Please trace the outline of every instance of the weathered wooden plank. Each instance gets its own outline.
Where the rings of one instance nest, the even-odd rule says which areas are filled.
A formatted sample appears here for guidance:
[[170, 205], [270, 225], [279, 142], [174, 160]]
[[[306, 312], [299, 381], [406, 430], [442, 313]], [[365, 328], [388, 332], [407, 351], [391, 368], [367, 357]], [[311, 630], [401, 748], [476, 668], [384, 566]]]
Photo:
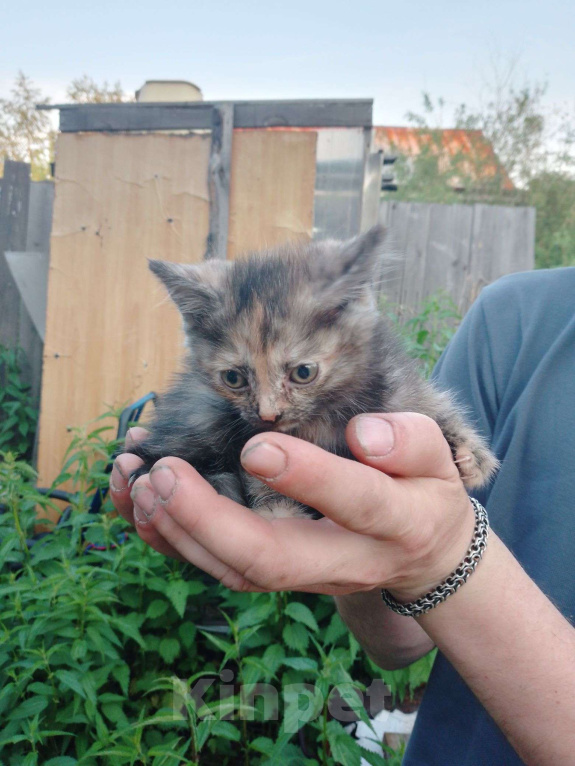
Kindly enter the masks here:
[[60, 132], [101, 131], [186, 130], [210, 129], [212, 125], [212, 109], [232, 102], [235, 108], [234, 127], [242, 128], [289, 127], [371, 127], [373, 101], [369, 99], [337, 100], [312, 100], [169, 103], [95, 104], [58, 105], [49, 108], [60, 109]]
[[473, 215], [466, 286], [461, 300], [464, 309], [472, 304], [484, 286], [489, 283], [489, 277], [487, 273], [488, 263], [493, 252], [493, 247], [490, 229], [485, 227], [485, 220], [489, 213], [485, 205], [478, 204], [473, 206]]
[[431, 217], [428, 242], [427, 243], [423, 293], [423, 299], [439, 291], [447, 292], [457, 304], [460, 302], [468, 259], [472, 220], [472, 207], [463, 205], [446, 205], [436, 204], [431, 206]]
[[534, 264], [534, 235], [535, 209], [526, 207], [510, 207], [494, 206], [492, 214], [500, 219], [499, 257], [492, 259], [492, 269], [491, 276], [493, 280], [503, 274], [533, 268]]
[[530, 270], [535, 268], [535, 243], [536, 221], [536, 208], [532, 207], [522, 208], [524, 218], [523, 225], [519, 227], [519, 236], [515, 253], [512, 265], [514, 270]]
[[417, 311], [423, 299], [439, 290], [447, 292], [464, 314], [484, 286], [506, 274], [534, 268], [535, 209], [480, 204], [472, 205], [436, 205], [385, 200], [380, 207], [379, 220], [390, 229], [390, 250], [395, 249], [403, 258], [400, 285], [397, 281], [383, 284], [383, 293], [394, 303], [405, 307], [409, 313]]
[[42, 364], [42, 341], [26, 308], [6, 260], [5, 253], [10, 250], [23, 250], [26, 246], [28, 222], [30, 187], [30, 164], [6, 160], [4, 164], [4, 173], [0, 202], [0, 343], [11, 348], [21, 347], [24, 352], [21, 362], [22, 366], [22, 379], [30, 386], [32, 403], [37, 404], [39, 398]]
[[234, 130], [233, 144], [228, 249], [228, 258], [235, 258], [247, 252], [297, 239], [307, 241], [311, 239], [313, 227], [313, 206], [315, 187], [316, 149], [317, 133], [312, 131], [292, 131], [288, 129], [271, 131], [251, 130]]
[[190, 263], [202, 261], [209, 225], [209, 201], [207, 183], [210, 142], [209, 134], [188, 136], [158, 134], [126, 135], [95, 134], [60, 134], [57, 147], [56, 188], [52, 233], [38, 463], [41, 482], [51, 482], [61, 468], [63, 455], [70, 440], [69, 426], [79, 426], [102, 414], [109, 406], [123, 405], [152, 390], [162, 390], [177, 367], [184, 346], [179, 314], [147, 267], [147, 257]]
[[25, 250], [29, 252], [40, 252], [49, 253], [50, 237], [52, 222], [54, 191], [54, 181], [40, 181], [30, 183], [29, 208]]
[[388, 228], [390, 222], [391, 214], [392, 203], [386, 200], [385, 200], [380, 203], [378, 218], [379, 223]]
[[400, 305], [407, 307], [413, 307], [421, 304], [424, 293], [424, 285], [427, 243], [428, 239], [431, 215], [431, 206], [427, 205], [423, 206], [412, 203], [410, 207], [406, 230], [406, 238], [405, 245], [406, 261], [403, 276], [403, 280], [400, 298]]
[[229, 219], [231, 165], [234, 113], [234, 104], [225, 104], [213, 108], [213, 121], [212, 125], [208, 183], [210, 202], [210, 225], [205, 258], [217, 258], [226, 259], [227, 251]]
[[394, 306], [399, 305], [405, 260], [398, 242], [397, 217], [394, 222], [394, 202], [383, 201], [380, 206], [378, 220], [387, 230], [385, 246], [385, 255], [381, 262], [378, 274], [375, 275], [378, 294]]
[[32, 403], [34, 407], [38, 407], [40, 396], [42, 375], [43, 345], [43, 341], [34, 324], [22, 300], [19, 310], [20, 317], [19, 322], [18, 345], [24, 352], [24, 359], [22, 363], [23, 380], [30, 386], [30, 394]]
[[4, 255], [6, 251], [25, 250], [26, 240], [30, 179], [30, 164], [6, 160], [4, 164], [4, 174], [0, 204], [0, 343], [12, 348], [20, 344], [21, 301], [17, 287], [13, 279]]
[[20, 250], [25, 248], [29, 201], [30, 179], [30, 164], [5, 160], [4, 165], [4, 175], [2, 185], [2, 194], [0, 198], [0, 253], [9, 250]]

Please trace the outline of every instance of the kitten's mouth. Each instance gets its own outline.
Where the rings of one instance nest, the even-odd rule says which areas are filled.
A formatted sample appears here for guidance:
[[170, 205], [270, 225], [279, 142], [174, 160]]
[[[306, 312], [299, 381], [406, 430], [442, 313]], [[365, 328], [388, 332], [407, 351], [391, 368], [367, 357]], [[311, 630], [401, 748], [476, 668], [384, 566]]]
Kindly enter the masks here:
[[279, 422], [273, 423], [269, 422], [257, 424], [256, 428], [257, 432], [279, 432], [288, 433], [296, 427], [295, 421], [281, 420]]
[[274, 425], [272, 430], [287, 433], [291, 431], [296, 427], [296, 423], [287, 421], [283, 422], [283, 421], [279, 423]]

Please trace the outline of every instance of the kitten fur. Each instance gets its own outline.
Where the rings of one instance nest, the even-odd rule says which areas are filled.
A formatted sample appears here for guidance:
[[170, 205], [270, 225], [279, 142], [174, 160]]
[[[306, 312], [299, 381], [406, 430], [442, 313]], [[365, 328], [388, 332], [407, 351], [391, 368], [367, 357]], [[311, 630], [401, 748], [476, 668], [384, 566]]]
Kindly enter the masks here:
[[[185, 367], [169, 390], [160, 397], [147, 439], [126, 449], [140, 456], [145, 463], [135, 474], [144, 474], [163, 456], [173, 455], [188, 461], [221, 493], [270, 518], [315, 514], [313, 510], [280, 495], [242, 470], [239, 458], [242, 447], [254, 434], [274, 430], [302, 438], [336, 454], [352, 458], [345, 441], [345, 424], [358, 413], [409, 411], [422, 413], [436, 420], [450, 445], [465, 485], [476, 488], [488, 481], [498, 464], [481, 437], [466, 422], [463, 413], [449, 396], [421, 378], [416, 363], [408, 358], [390, 322], [378, 312], [372, 286], [384, 256], [385, 229], [378, 226], [348, 242], [326, 241], [306, 244], [292, 243], [233, 262], [213, 260], [193, 266], [152, 260], [149, 268], [162, 281], [183, 317], [187, 349]], [[304, 364], [318, 374], [312, 382], [296, 383], [289, 376]], [[231, 389], [221, 376], [232, 369], [232, 382], [245, 380], [247, 385], [239, 390]]]

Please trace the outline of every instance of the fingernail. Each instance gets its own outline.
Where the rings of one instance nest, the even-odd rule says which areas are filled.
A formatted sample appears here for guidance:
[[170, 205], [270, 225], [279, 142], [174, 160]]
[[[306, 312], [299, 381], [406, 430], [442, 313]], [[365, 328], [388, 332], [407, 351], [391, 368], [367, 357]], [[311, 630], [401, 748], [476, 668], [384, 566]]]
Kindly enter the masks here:
[[111, 473], [110, 482], [110, 487], [112, 491], [116, 492], [120, 492], [125, 490], [127, 486], [127, 479], [118, 464], [114, 461], [113, 468]]
[[132, 429], [131, 428], [126, 432], [125, 439], [125, 445], [126, 447], [130, 447], [134, 445], [136, 443], [135, 442], [131, 434]]
[[242, 464], [247, 470], [260, 476], [265, 479], [270, 480], [278, 478], [287, 468], [287, 456], [284, 451], [275, 445], [262, 441], [251, 445], [242, 452], [241, 459]]
[[367, 457], [381, 457], [390, 453], [394, 446], [394, 433], [392, 425], [386, 419], [364, 416], [358, 419], [356, 432], [360, 443]]
[[160, 497], [163, 502], [168, 501], [172, 496], [176, 487], [176, 479], [174, 474], [170, 467], [165, 465], [159, 465], [152, 468], [149, 475], [151, 484]]
[[134, 505], [134, 517], [136, 522], [140, 524], [147, 524], [154, 516], [156, 509], [156, 500], [153, 494], [147, 486], [143, 485], [137, 485], [132, 490], [131, 495]]

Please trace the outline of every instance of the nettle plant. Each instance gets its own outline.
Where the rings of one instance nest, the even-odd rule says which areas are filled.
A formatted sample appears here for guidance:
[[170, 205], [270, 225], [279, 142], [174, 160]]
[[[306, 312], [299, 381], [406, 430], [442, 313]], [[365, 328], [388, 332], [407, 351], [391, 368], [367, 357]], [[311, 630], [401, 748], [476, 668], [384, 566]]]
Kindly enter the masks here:
[[417, 312], [411, 312], [382, 298], [381, 309], [396, 326], [405, 343], [407, 351], [411, 356], [419, 361], [422, 374], [425, 378], [430, 376], [435, 365], [461, 321], [461, 315], [451, 296], [444, 292], [440, 291], [429, 296], [425, 299]]
[[[359, 764], [362, 755], [375, 764], [383, 763], [380, 756], [364, 752], [342, 726], [355, 716], [368, 721], [363, 703], [376, 688], [378, 698], [390, 693], [373, 683], [382, 676], [367, 661], [337, 615], [331, 598], [286, 593], [252, 594], [230, 592], [195, 568], [167, 559], [151, 550], [112, 513], [87, 514], [88, 486], [75, 494], [71, 516], [32, 544], [37, 508], [52, 504], [35, 490], [33, 470], [8, 452], [0, 466], [0, 555], [3, 565], [0, 574], [0, 760], [11, 766], [87, 764]], [[97, 486], [102, 467], [97, 460], [90, 477]], [[84, 458], [77, 454], [75, 464], [85, 481]], [[99, 443], [101, 433], [88, 439]]]
[[8, 349], [0, 344], [0, 450], [10, 450], [24, 457], [31, 456], [37, 416], [37, 410], [32, 406], [30, 396], [30, 387], [23, 381], [22, 372], [23, 351], [19, 349]]
[[[344, 727], [353, 718], [366, 721], [387, 694], [401, 699], [427, 680], [434, 656], [430, 655], [402, 671], [383, 673], [368, 660], [337, 614], [331, 597], [293, 593], [252, 594], [231, 592], [192, 566], [167, 559], [146, 546], [105, 501], [103, 513], [88, 514], [92, 496], [107, 484], [105, 468], [117, 443], [108, 439], [111, 427], [96, 422], [95, 427], [75, 430], [63, 470], [54, 485], [72, 484], [71, 509], [67, 513], [37, 491], [35, 471], [11, 452], [0, 455], [0, 762], [3, 766], [57, 766], [214, 764], [359, 766], [362, 757], [375, 766], [401, 763], [401, 754], [387, 749], [387, 759], [362, 749]], [[44, 523], [45, 532], [37, 533], [38, 509], [60, 518], [59, 524]]]

